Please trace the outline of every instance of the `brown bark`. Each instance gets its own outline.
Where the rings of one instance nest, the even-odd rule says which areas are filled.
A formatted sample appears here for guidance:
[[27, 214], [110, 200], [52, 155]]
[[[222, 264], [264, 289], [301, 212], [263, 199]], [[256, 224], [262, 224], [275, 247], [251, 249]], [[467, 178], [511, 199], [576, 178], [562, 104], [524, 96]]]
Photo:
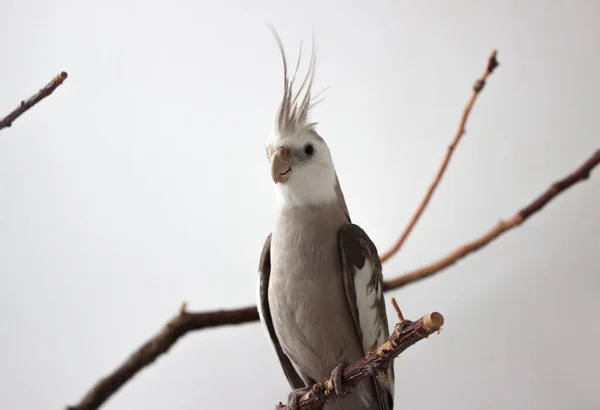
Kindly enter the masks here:
[[506, 232], [520, 225], [534, 214], [538, 212], [553, 199], [558, 195], [574, 185], [589, 178], [591, 172], [600, 162], [600, 148], [577, 169], [562, 179], [554, 183], [544, 192], [510, 218], [499, 222], [490, 230], [478, 238], [463, 245], [436, 261], [413, 271], [408, 272], [396, 278], [386, 281], [384, 285], [385, 290], [396, 289], [429, 277], [454, 264], [464, 257], [488, 244]]
[[140, 370], [151, 363], [158, 357], [167, 352], [177, 340], [191, 330], [199, 330], [204, 328], [243, 323], [258, 320], [256, 306], [233, 310], [221, 310], [198, 313], [190, 313], [185, 310], [185, 303], [177, 315], [170, 321], [153, 337], [139, 348], [116, 370], [108, 376], [100, 380], [82, 399], [77, 405], [66, 407], [71, 410], [96, 409], [129, 380]]
[[35, 94], [26, 100], [24, 100], [11, 112], [6, 116], [0, 120], [0, 131], [4, 128], [10, 127], [15, 120], [35, 105], [48, 96], [65, 81], [68, 76], [67, 72], [61, 72]]
[[442, 177], [445, 172], [456, 146], [457, 146], [465, 132], [466, 123], [472, 108], [480, 92], [482, 91], [487, 79], [499, 64], [497, 60], [497, 53], [495, 49], [489, 57], [485, 70], [477, 80], [472, 88], [472, 93], [465, 107], [456, 133], [452, 141], [447, 148], [445, 156], [433, 180], [412, 217], [400, 236], [390, 249], [380, 256], [381, 261], [384, 262], [397, 253], [406, 240], [430, 201], [430, 200]]

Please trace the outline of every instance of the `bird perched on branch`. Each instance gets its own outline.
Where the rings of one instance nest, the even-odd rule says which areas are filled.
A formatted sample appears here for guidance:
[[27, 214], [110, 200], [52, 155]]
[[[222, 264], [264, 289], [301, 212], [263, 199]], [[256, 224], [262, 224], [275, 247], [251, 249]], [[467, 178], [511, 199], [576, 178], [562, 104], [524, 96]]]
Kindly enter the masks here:
[[383, 292], [382, 268], [376, 247], [366, 233], [351, 221], [328, 146], [307, 116], [314, 103], [311, 92], [315, 69], [314, 39], [308, 73], [297, 92], [292, 91], [298, 66], [290, 80], [283, 45], [277, 32], [271, 27], [283, 59], [284, 81], [283, 97], [276, 116], [274, 130], [266, 145], [276, 197], [276, 218], [273, 231], [266, 239], [260, 260], [259, 273], [259, 312], [263, 326], [272, 343], [286, 377], [294, 390], [288, 397], [288, 409], [297, 409], [299, 398], [318, 382], [330, 375], [337, 394], [324, 405], [327, 410], [389, 410], [393, 408], [393, 364], [389, 369], [387, 378], [375, 376], [360, 381], [350, 394], [345, 390], [341, 377], [346, 364], [360, 359], [375, 345], [381, 345], [389, 335]]

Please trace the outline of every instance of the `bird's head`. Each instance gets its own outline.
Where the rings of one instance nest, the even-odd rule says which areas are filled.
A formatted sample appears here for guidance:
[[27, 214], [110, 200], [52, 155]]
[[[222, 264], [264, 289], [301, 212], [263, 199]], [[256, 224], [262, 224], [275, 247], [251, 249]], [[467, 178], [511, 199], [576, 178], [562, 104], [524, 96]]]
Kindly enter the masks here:
[[318, 101], [311, 100], [311, 88], [314, 75], [315, 61], [314, 44], [308, 72], [298, 91], [294, 94], [292, 89], [298, 68], [298, 64], [291, 80], [288, 78], [286, 58], [281, 41], [276, 31], [271, 28], [276, 39], [283, 59], [284, 77], [284, 88], [283, 97], [278, 110], [275, 122], [274, 130], [266, 144], [267, 155], [271, 166], [271, 176], [274, 183], [279, 207], [285, 207], [319, 205], [330, 203], [339, 199], [336, 191], [337, 179], [333, 162], [328, 146], [320, 135], [315, 131], [316, 122], [308, 122], [308, 112]]

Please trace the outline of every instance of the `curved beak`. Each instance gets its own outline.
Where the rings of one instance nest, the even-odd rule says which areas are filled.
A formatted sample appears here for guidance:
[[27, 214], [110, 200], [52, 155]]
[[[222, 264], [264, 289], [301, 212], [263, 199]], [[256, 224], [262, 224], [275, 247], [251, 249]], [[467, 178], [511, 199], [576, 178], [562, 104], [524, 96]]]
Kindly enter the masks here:
[[271, 172], [272, 178], [275, 183], [285, 183], [289, 178], [291, 174], [292, 170], [291, 165], [289, 161], [289, 152], [286, 148], [282, 147], [276, 150], [273, 155], [271, 159]]

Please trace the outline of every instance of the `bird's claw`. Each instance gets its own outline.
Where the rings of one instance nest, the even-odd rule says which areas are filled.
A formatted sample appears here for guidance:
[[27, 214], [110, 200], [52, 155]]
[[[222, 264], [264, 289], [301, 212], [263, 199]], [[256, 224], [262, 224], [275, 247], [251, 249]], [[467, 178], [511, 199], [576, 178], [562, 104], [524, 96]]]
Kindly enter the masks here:
[[288, 396], [287, 407], [288, 410], [297, 410], [298, 408], [298, 402], [301, 397], [311, 390], [312, 386], [306, 386], [308, 387], [304, 387], [293, 390]]
[[341, 398], [345, 397], [348, 393], [343, 386], [342, 380], [342, 376], [344, 369], [348, 366], [344, 363], [339, 363], [333, 370], [331, 374], [330, 379], [332, 382], [336, 395]]

